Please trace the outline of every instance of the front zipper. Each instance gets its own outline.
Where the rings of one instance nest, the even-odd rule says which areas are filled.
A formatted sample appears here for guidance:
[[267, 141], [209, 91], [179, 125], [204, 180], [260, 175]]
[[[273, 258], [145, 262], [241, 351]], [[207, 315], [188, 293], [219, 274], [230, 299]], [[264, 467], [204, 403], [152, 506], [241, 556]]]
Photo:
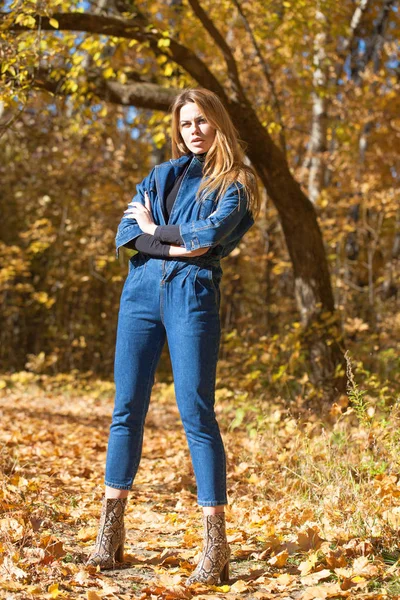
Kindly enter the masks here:
[[155, 170], [155, 177], [156, 195], [156, 199], [157, 197], [159, 204], [160, 219], [164, 222], [161, 224], [166, 225], [164, 214], [161, 204], [161, 198], [159, 190], [158, 175], [158, 170], [156, 165]]

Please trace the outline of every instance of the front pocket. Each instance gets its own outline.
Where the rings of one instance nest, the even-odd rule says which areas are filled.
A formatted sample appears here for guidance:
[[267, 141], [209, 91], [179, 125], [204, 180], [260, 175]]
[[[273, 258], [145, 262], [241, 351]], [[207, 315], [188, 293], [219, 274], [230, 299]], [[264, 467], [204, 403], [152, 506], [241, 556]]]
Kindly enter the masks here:
[[196, 298], [200, 307], [215, 306], [215, 304], [219, 304], [219, 292], [213, 278], [213, 273], [212, 269], [203, 267], [197, 267], [194, 277], [194, 287]]
[[135, 280], [140, 276], [140, 278], [142, 277], [147, 265], [147, 261], [143, 255], [139, 252], [133, 256], [129, 261], [129, 266], [128, 277], [130, 281]]

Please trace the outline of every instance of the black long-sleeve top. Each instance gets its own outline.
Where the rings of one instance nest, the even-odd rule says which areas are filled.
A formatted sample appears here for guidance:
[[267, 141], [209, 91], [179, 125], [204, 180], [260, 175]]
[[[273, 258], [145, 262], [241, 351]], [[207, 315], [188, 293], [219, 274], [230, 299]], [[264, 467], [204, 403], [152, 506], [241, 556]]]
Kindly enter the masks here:
[[[171, 244], [180, 246], [184, 243], [180, 235], [179, 229], [179, 225], [166, 225], [157, 227], [153, 235], [144, 233], [128, 243], [124, 246], [154, 257], [165, 257], [169, 256], [169, 249]], [[168, 223], [169, 218], [183, 178], [189, 165], [188, 165], [184, 171], [176, 178], [171, 188], [165, 198], [165, 202], [163, 210], [166, 223]], [[204, 162], [206, 153], [196, 155], [200, 160]]]

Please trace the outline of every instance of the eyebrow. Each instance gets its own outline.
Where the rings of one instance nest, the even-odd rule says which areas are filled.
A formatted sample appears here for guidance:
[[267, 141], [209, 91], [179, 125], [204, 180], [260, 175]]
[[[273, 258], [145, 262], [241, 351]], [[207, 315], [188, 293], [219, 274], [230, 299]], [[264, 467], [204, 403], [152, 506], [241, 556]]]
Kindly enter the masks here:
[[[202, 118], [206, 118], [202, 115], [200, 115], [194, 118], [196, 119], [193, 120], [198, 120]], [[181, 120], [180, 123], [190, 122], [190, 120], [188, 119], [184, 120]]]

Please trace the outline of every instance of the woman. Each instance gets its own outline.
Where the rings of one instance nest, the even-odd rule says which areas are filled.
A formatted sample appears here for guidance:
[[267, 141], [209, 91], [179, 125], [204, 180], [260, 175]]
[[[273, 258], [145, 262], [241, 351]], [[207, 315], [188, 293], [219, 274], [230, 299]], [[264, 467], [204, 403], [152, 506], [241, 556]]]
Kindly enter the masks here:
[[199, 505], [203, 508], [204, 542], [200, 561], [187, 581], [188, 585], [197, 581], [213, 584], [228, 579], [230, 550], [226, 539], [224, 509], [227, 503], [225, 452], [214, 410], [215, 379], [220, 339], [219, 305], [220, 297], [219, 285], [222, 274], [219, 260], [229, 254], [254, 222], [253, 214], [258, 211], [259, 195], [254, 171], [243, 162], [244, 154], [238, 143], [237, 132], [217, 95], [205, 89], [195, 88], [182, 91], [172, 105], [172, 159], [156, 166], [137, 187], [137, 193], [121, 221], [116, 238], [117, 254], [121, 246], [134, 248], [139, 252], [130, 259], [129, 270], [122, 293], [118, 321], [115, 361], [116, 394], [106, 458], [105, 491], [96, 545], [87, 563], [113, 569], [116, 561], [122, 561], [125, 532], [123, 520], [128, 493], [132, 486], [141, 457], [144, 424], [156, 368], [167, 337], [173, 372], [176, 399], [186, 435], [196, 479]]

